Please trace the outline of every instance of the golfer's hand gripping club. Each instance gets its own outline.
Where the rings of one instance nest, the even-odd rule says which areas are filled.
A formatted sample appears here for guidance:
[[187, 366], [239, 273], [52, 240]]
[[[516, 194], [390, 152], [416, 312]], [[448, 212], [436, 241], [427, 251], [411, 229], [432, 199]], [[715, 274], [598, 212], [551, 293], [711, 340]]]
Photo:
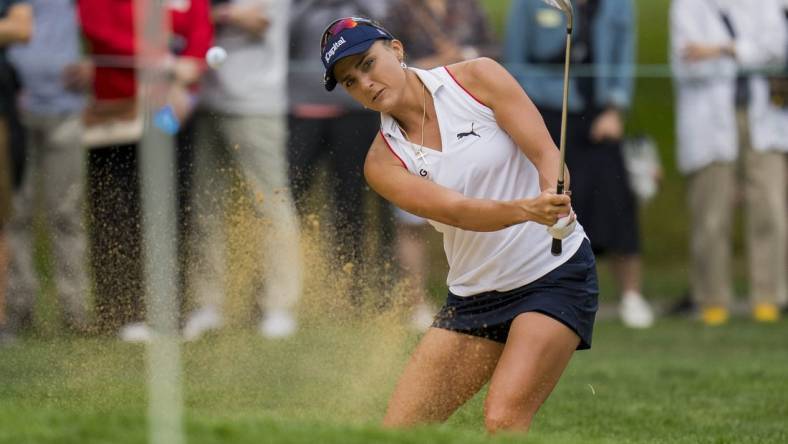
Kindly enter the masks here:
[[[562, 11], [565, 15], [567, 20], [565, 57], [563, 87], [563, 94], [561, 124], [560, 143], [560, 161], [558, 179], [556, 189], [557, 194], [564, 194], [564, 180], [566, 139], [565, 141], [568, 100], [568, 80], [571, 49], [571, 37], [573, 25], [573, 10], [571, 0], [542, 0], [547, 4]], [[551, 253], [555, 256], [562, 254], [562, 240], [559, 238], [553, 238], [551, 249]]]
[[[551, 252], [554, 256], [559, 256], [562, 252], [562, 239], [560, 238], [554, 237], [552, 241]], [[556, 193], [559, 194], [563, 194], [564, 190], [564, 185], [563, 180], [559, 180], [558, 183]]]

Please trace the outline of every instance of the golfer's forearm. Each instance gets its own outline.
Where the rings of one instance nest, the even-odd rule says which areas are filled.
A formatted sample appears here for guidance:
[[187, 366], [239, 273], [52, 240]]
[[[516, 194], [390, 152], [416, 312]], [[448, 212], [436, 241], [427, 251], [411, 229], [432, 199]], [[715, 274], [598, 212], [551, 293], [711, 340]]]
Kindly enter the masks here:
[[[559, 174], [560, 152], [555, 150], [551, 150], [532, 160], [539, 173], [540, 183], [540, 190], [556, 189]], [[568, 169], [564, 164], [564, 188], [565, 190], [569, 188], [569, 173]]]
[[529, 220], [528, 214], [522, 206], [514, 202], [510, 202], [470, 198], [466, 198], [459, 201], [451, 212], [450, 220], [444, 222], [453, 226], [470, 231], [487, 232], [500, 230]]

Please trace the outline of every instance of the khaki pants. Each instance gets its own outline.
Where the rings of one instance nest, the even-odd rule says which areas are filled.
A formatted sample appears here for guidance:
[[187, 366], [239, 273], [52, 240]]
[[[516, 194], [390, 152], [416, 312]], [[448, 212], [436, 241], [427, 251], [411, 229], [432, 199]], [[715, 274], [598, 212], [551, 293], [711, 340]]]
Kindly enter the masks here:
[[78, 114], [58, 117], [22, 116], [28, 132], [27, 164], [21, 187], [13, 196], [13, 213], [8, 231], [11, 256], [9, 271], [9, 309], [12, 319], [18, 322], [31, 316], [37, 294], [40, 290], [40, 279], [35, 270], [34, 257], [34, 217], [40, 214], [50, 241], [53, 264], [52, 276], [67, 325], [78, 329], [85, 328], [87, 320], [87, 309], [86, 239], [83, 223], [83, 208], [84, 152], [80, 144], [81, 128]]
[[[302, 289], [302, 264], [299, 236], [299, 224], [294, 207], [287, 177], [286, 144], [286, 128], [284, 116], [236, 116], [201, 113], [196, 116], [196, 144], [195, 148], [192, 205], [195, 213], [190, 245], [193, 259], [189, 261], [189, 279], [192, 292], [200, 305], [221, 305], [225, 291], [227, 270], [226, 260], [227, 234], [224, 223], [227, 212], [233, 210], [230, 200], [239, 185], [245, 198], [243, 203], [252, 205], [258, 223], [241, 228], [265, 230], [258, 251], [262, 253], [265, 277], [263, 290], [257, 297], [262, 310], [291, 308], [299, 299]], [[250, 239], [258, 238], [250, 234]]]
[[755, 152], [751, 146], [746, 114], [739, 111], [737, 116], [741, 151], [741, 175], [737, 174], [737, 165], [733, 163], [714, 163], [689, 176], [689, 204], [691, 216], [691, 266], [690, 281], [692, 293], [700, 306], [728, 306], [733, 299], [732, 280], [732, 226], [737, 189], [743, 185], [743, 191], [751, 303], [783, 303], [786, 297], [786, 171], [785, 154], [773, 151]]

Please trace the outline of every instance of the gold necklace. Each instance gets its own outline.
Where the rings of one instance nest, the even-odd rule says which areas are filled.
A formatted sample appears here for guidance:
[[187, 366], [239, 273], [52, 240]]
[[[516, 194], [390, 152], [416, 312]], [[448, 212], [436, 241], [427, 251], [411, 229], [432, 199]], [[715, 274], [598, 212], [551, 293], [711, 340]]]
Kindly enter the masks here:
[[425, 130], [424, 132], [426, 117], [426, 87], [422, 82], [422, 87], [423, 109], [421, 127], [421, 143], [417, 148], [406, 131], [401, 128], [401, 129], [409, 143], [416, 153], [416, 157], [420, 160], [423, 160], [426, 155], [424, 151], [424, 146]]

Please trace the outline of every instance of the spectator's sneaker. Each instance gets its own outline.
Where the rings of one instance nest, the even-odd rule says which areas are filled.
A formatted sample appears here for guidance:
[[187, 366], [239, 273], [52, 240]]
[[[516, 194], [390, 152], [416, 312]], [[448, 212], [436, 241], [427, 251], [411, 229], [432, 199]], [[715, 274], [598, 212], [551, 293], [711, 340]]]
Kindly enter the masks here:
[[183, 336], [185, 341], [194, 341], [198, 339], [208, 332], [219, 329], [223, 326], [223, 322], [222, 317], [217, 308], [211, 305], [199, 309], [193, 312], [189, 318], [183, 330]]
[[703, 309], [701, 313], [701, 319], [705, 325], [710, 326], [720, 326], [728, 322], [729, 318], [729, 313], [727, 309], [723, 307], [717, 306], [711, 306]]
[[646, 300], [639, 293], [629, 292], [623, 296], [619, 306], [619, 314], [624, 325], [630, 328], [648, 328], [652, 326], [654, 322], [654, 316], [652, 308]]
[[132, 343], [150, 343], [152, 340], [152, 331], [144, 322], [140, 322], [126, 324], [119, 330], [119, 336], [122, 341]]
[[297, 328], [297, 322], [291, 311], [284, 309], [276, 309], [267, 311], [260, 323], [259, 328], [259, 333], [264, 337], [270, 339], [280, 339], [289, 337], [293, 335]]
[[427, 304], [425, 303], [419, 303], [413, 309], [410, 319], [410, 326], [415, 330], [421, 332], [425, 332], [433, 323], [435, 311]]
[[767, 303], [759, 303], [755, 305], [752, 314], [753, 318], [756, 322], [765, 323], [772, 323], [777, 322], [780, 318], [780, 312], [778, 308], [775, 304]]

